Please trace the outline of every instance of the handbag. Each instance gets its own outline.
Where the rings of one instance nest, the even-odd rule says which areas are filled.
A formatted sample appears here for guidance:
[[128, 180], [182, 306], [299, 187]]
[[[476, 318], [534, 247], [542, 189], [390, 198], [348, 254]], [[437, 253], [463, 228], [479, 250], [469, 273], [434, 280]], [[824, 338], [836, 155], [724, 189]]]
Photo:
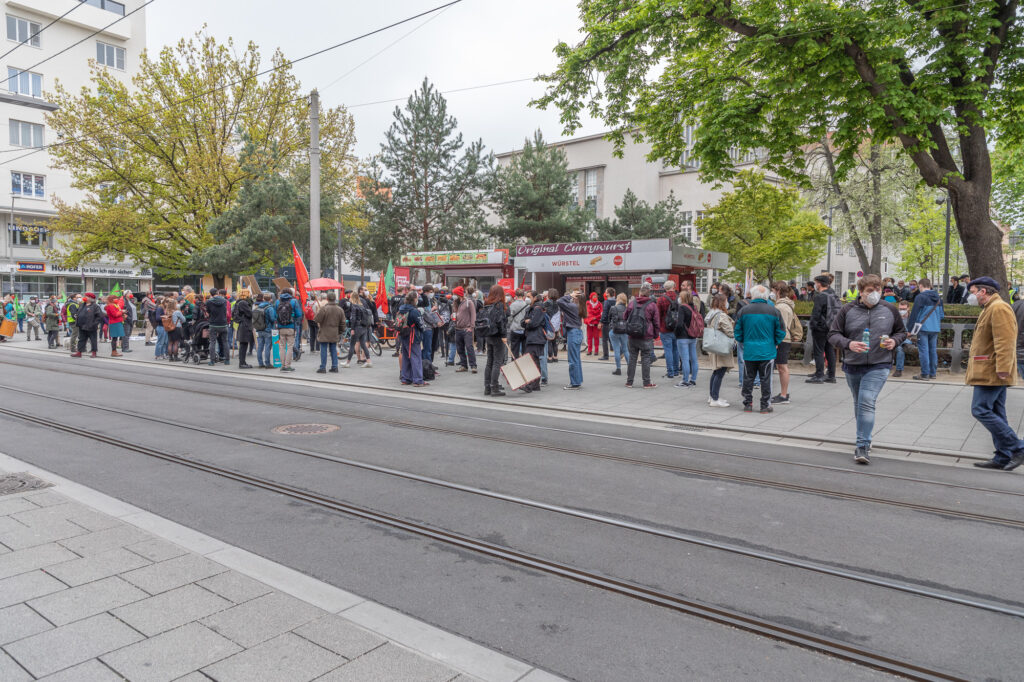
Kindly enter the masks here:
[[705, 327], [703, 334], [702, 345], [704, 351], [721, 355], [728, 355], [732, 353], [735, 341], [720, 330], [713, 323]]

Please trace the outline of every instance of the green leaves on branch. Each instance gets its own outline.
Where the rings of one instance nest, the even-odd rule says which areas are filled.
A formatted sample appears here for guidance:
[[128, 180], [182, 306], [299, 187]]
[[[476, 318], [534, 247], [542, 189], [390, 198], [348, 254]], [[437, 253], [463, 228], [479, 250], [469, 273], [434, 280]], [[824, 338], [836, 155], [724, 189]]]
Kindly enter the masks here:
[[[936, 198], [942, 198], [940, 194], [922, 187], [916, 191], [911, 206], [907, 228], [900, 252], [900, 261], [896, 267], [898, 275], [906, 280], [928, 277], [935, 286], [943, 282], [945, 251], [945, 207], [936, 203]], [[953, 232], [950, 237], [950, 276], [958, 276], [964, 273], [967, 267], [963, 247], [957, 234]]]
[[768, 183], [762, 173], [748, 169], [737, 174], [732, 191], [723, 194], [715, 206], [706, 205], [705, 215], [695, 222], [701, 232], [703, 248], [727, 252], [734, 269], [728, 276], [743, 280], [744, 269], [751, 269], [756, 281], [788, 279], [805, 274], [821, 256], [828, 237], [828, 229], [815, 212], [801, 210], [802, 200], [797, 190]]

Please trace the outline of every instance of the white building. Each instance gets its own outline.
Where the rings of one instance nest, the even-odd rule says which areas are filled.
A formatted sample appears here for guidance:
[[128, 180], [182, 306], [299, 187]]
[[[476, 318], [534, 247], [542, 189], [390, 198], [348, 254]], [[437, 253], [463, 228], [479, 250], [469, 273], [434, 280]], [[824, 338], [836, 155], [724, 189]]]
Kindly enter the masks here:
[[0, 138], [0, 182], [10, 200], [0, 203], [0, 214], [7, 227], [0, 241], [0, 289], [5, 294], [13, 290], [24, 299], [27, 295], [87, 291], [109, 292], [117, 285], [135, 290], [151, 288], [151, 275], [126, 263], [96, 262], [71, 271], [58, 268], [44, 257], [42, 247], [50, 246], [52, 237], [45, 229], [46, 220], [56, 214], [52, 200], [55, 195], [72, 204], [82, 200], [83, 193], [72, 188], [70, 173], [53, 169], [46, 147], [60, 140], [45, 124], [45, 114], [57, 108], [44, 97], [59, 82], [72, 93], [89, 84], [91, 60], [128, 81], [138, 67], [140, 55], [146, 44], [145, 9], [126, 16], [141, 5], [144, 0], [9, 0], [4, 3], [5, 21], [2, 60], [8, 79], [0, 89], [0, 117], [7, 125], [10, 134]]

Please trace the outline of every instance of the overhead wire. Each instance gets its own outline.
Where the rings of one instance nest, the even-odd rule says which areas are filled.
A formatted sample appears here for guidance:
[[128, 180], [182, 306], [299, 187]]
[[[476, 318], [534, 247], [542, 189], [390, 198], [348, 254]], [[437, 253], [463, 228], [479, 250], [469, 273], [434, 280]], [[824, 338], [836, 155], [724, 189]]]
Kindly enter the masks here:
[[[31, 36], [30, 35], [29, 39], [40, 35], [49, 28], [63, 19], [80, 7], [85, 3], [82, 2], [78, 2], [61, 15], [52, 20], [52, 21]], [[4, 59], [22, 46], [26, 44], [25, 42], [19, 41], [16, 45], [0, 56], [0, 59]]]

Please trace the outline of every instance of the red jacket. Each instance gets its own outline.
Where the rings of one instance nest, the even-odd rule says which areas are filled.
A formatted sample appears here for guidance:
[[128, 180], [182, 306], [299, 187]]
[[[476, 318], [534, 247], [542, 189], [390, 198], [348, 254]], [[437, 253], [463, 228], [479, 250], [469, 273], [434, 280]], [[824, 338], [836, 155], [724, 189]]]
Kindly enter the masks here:
[[660, 296], [656, 299], [660, 323], [660, 332], [663, 333], [674, 332], [674, 330], [668, 330], [665, 323], [668, 311], [672, 302], [672, 297], [667, 293]]
[[115, 304], [108, 304], [105, 306], [105, 310], [108, 320], [108, 324], [124, 323], [124, 312], [122, 308]]
[[587, 317], [585, 322], [587, 326], [596, 326], [600, 324], [601, 318], [603, 311], [603, 304], [599, 301], [588, 301], [586, 305], [587, 313]]

